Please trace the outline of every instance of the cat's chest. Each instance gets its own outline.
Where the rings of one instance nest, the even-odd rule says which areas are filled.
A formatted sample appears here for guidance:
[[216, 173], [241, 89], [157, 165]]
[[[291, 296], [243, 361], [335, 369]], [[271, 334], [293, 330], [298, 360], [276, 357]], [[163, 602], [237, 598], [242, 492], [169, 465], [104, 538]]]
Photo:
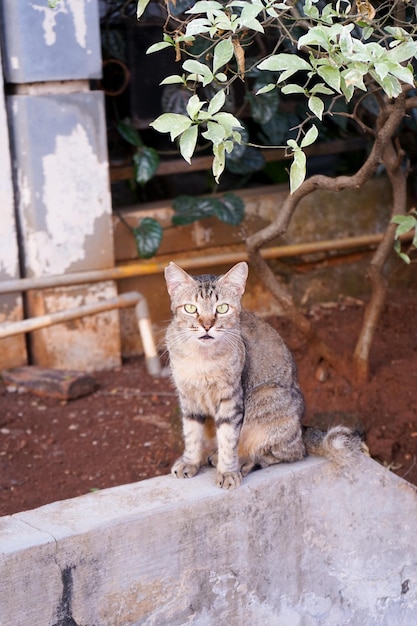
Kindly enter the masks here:
[[200, 386], [206, 384], [214, 384], [222, 379], [221, 373], [222, 365], [220, 360], [208, 358], [190, 358], [186, 356], [177, 356], [173, 358], [171, 356], [171, 366], [173, 374], [177, 384], [186, 383], [195, 386]]
[[179, 356], [175, 358], [171, 358], [171, 368], [177, 388], [198, 394], [203, 394], [207, 392], [214, 393], [217, 391], [222, 394], [226, 388], [232, 384], [241, 377], [243, 366], [243, 360], [238, 358], [231, 358], [230, 354], [222, 358], [190, 358]]
[[240, 374], [238, 370], [234, 374], [229, 370], [222, 369], [221, 365], [210, 367], [207, 363], [203, 364], [199, 367], [191, 363], [176, 363], [176, 366], [172, 368], [173, 377], [179, 394], [182, 406], [187, 408], [190, 411], [201, 412], [210, 415], [215, 414], [223, 398], [230, 396], [232, 390], [235, 386], [232, 380], [240, 379]]

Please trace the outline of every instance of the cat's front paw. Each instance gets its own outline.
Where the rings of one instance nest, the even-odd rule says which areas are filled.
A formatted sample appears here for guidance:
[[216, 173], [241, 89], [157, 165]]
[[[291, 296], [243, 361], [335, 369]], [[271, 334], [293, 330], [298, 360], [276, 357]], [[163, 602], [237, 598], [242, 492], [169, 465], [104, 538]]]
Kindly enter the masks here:
[[227, 490], [237, 488], [241, 484], [242, 480], [242, 475], [240, 471], [234, 472], [224, 472], [226, 473], [217, 472], [216, 477], [216, 485], [219, 487]]
[[184, 462], [182, 457], [176, 461], [173, 466], [171, 470], [172, 474], [179, 478], [190, 478], [196, 475], [199, 469], [199, 465], [196, 465]]

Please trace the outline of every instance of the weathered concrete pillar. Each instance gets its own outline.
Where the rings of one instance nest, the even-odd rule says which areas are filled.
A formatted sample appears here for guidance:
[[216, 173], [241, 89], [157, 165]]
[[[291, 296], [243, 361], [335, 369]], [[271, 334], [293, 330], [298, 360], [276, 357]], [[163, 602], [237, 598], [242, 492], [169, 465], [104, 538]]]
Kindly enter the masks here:
[[[16, 228], [14, 212], [14, 203], [8, 129], [4, 95], [0, 88], [0, 220], [0, 281], [19, 278], [19, 267]], [[26, 364], [26, 351], [24, 337], [18, 336], [0, 340], [0, 370], [6, 368], [17, 367]], [[22, 320], [22, 298], [20, 294], [0, 295], [0, 323]], [[1, 54], [0, 50], [0, 80], [2, 85], [2, 75]]]
[[[3, 0], [3, 33], [5, 45], [5, 77], [10, 86], [11, 95], [7, 98], [17, 197], [17, 210], [22, 238], [21, 251], [23, 270], [26, 276], [32, 277], [110, 268], [114, 265], [114, 257], [103, 93], [90, 90], [89, 80], [101, 76], [100, 32], [97, 0], [60, 0], [56, 9], [49, 8], [47, 1]], [[111, 367], [120, 364], [120, 346], [118, 312], [114, 311], [38, 331], [31, 335], [31, 350], [33, 362], [43, 366], [88, 369]], [[28, 311], [31, 316], [44, 314], [116, 296], [116, 286], [112, 281], [98, 284], [30, 292], [28, 296]]]

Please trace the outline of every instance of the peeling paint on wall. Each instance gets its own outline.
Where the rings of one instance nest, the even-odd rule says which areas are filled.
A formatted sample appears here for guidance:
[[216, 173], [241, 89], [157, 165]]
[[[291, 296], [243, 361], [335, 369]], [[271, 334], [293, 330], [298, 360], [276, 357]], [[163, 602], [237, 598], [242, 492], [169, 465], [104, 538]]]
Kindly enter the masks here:
[[11, 165], [9, 149], [9, 138], [4, 97], [2, 91], [0, 91], [0, 169], [1, 173], [0, 180], [0, 276], [4, 273], [7, 277], [16, 278], [18, 275], [18, 256], [14, 212], [14, 200], [12, 182]]
[[[119, 315], [117, 310], [111, 310], [47, 328], [36, 331], [30, 334], [35, 364], [40, 366], [65, 369], [78, 369], [88, 371], [116, 367], [120, 365], [120, 344]], [[92, 285], [65, 287], [31, 293], [28, 298], [28, 303], [31, 316], [43, 315], [62, 310], [66, 310], [112, 298], [118, 294], [113, 282], [107, 281]]]
[[31, 198], [32, 198], [30, 182], [29, 181], [23, 170], [19, 168], [17, 172], [18, 187], [19, 189], [20, 203], [23, 208], [29, 208], [31, 205]]
[[[18, 255], [16, 237], [15, 224], [13, 212], [12, 195], [5, 192], [0, 182], [0, 277], [3, 273], [6, 277], [15, 278], [19, 276], [18, 259]], [[2, 155], [0, 153], [0, 169], [3, 173], [1, 178], [7, 178], [7, 170], [4, 166]]]
[[55, 44], [57, 40], [56, 30], [57, 24], [57, 19], [60, 14], [70, 14], [72, 17], [76, 42], [81, 48], [86, 48], [86, 42], [87, 28], [85, 8], [85, 0], [61, 0], [53, 10], [44, 2], [38, 5], [32, 4], [33, 10], [43, 13], [43, 24], [44, 38], [46, 45], [51, 46]]
[[[100, 162], [89, 141], [86, 130], [78, 123], [70, 135], [57, 135], [54, 153], [44, 156], [42, 160], [44, 182], [42, 197], [45, 208], [45, 218], [46, 230], [33, 230], [27, 218], [25, 223], [27, 256], [31, 261], [31, 269], [37, 275], [64, 273], [74, 262], [83, 260], [86, 255], [86, 238], [94, 233], [95, 220], [110, 212], [107, 190], [108, 162]], [[27, 206], [26, 187], [21, 179], [23, 194], [22, 203]]]
[[9, 322], [16, 322], [22, 320], [23, 316], [22, 301], [20, 296], [16, 297], [13, 293], [9, 295], [3, 295], [0, 299], [1, 306], [0, 313], [0, 323]]
[[83, 287], [81, 291], [77, 287], [57, 289], [52, 292], [46, 291], [44, 299], [45, 309], [48, 313], [76, 308], [80, 306], [92, 304], [101, 301], [110, 299], [117, 296], [117, 292], [112, 281], [106, 283], [90, 284], [87, 292]]

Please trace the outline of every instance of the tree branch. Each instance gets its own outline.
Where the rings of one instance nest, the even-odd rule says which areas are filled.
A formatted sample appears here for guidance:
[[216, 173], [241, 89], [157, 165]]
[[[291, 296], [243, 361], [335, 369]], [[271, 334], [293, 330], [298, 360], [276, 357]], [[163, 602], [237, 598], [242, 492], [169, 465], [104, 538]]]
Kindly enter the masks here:
[[[323, 358], [345, 376], [351, 379], [352, 375], [345, 360], [335, 351], [323, 342], [314, 330], [309, 320], [298, 310], [293, 301], [290, 291], [282, 280], [276, 277], [260, 253], [261, 247], [276, 237], [283, 235], [286, 231], [291, 218], [301, 199], [308, 195], [318, 188], [330, 191], [340, 191], [348, 188], [352, 189], [359, 188], [372, 176], [378, 166], [390, 152], [386, 153], [387, 148], [404, 115], [405, 109], [405, 91], [395, 100], [393, 104], [381, 109], [378, 120], [378, 132], [371, 151], [363, 166], [352, 176], [341, 176], [334, 178], [323, 175], [316, 175], [306, 180], [292, 195], [288, 195], [274, 221], [265, 228], [249, 237], [246, 244], [250, 262], [257, 272], [261, 281], [279, 301], [286, 315], [292, 322], [306, 337], [319, 356]], [[386, 249], [390, 240], [389, 236], [380, 247]]]

